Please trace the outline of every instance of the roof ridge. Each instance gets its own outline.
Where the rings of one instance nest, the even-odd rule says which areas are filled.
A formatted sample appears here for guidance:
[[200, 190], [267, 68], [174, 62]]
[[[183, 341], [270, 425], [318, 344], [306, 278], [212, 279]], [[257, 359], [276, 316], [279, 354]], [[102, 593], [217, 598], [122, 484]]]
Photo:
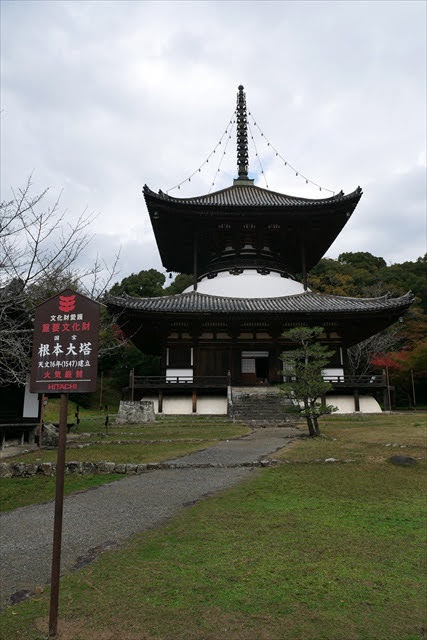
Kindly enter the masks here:
[[257, 300], [270, 301], [286, 299], [311, 296], [336, 300], [367, 301], [374, 302], [391, 300], [396, 301], [413, 298], [414, 294], [410, 291], [400, 296], [392, 297], [386, 295], [375, 297], [364, 297], [342, 296], [326, 293], [310, 291], [306, 291], [298, 293], [281, 296], [260, 297], [252, 298], [239, 298], [235, 296], [222, 296], [213, 294], [203, 293], [194, 290], [186, 292], [162, 296], [140, 297], [124, 295], [124, 297], [120, 296], [114, 296], [108, 295], [106, 299], [116, 299], [129, 302], [133, 300], [137, 301], [142, 300], [167, 300], [179, 298], [196, 296], [201, 298], [205, 298], [221, 300]]
[[[265, 194], [267, 201], [258, 203], [258, 205], [267, 204], [273, 204], [268, 202], [268, 198], [277, 198], [275, 205], [281, 206], [285, 205], [294, 206], [307, 204], [317, 206], [326, 205], [353, 199], [356, 197], [360, 198], [362, 191], [360, 186], [351, 192], [346, 194], [341, 190], [338, 194], [324, 198], [309, 198], [302, 196], [292, 195], [264, 188], [258, 185], [244, 185], [234, 184], [214, 192], [200, 195], [184, 197], [176, 197], [164, 192], [160, 189], [157, 194], [145, 184], [143, 190], [144, 196], [167, 201], [173, 203], [202, 204], [210, 206], [221, 206], [226, 203], [221, 202], [221, 196], [228, 193], [233, 194]], [[243, 206], [243, 202], [231, 202], [231, 206]], [[256, 202], [248, 202], [249, 205], [257, 205]]]

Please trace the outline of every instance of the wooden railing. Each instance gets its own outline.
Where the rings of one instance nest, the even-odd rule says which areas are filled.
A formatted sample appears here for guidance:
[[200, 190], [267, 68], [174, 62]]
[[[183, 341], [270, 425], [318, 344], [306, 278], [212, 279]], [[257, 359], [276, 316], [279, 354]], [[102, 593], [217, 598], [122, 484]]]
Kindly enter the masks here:
[[[182, 375], [168, 375], [159, 376], [138, 376], [130, 377], [129, 384], [129, 388], [163, 388], [171, 386], [179, 387], [216, 388], [225, 388], [231, 384], [231, 380], [229, 376], [204, 376]], [[355, 387], [386, 386], [385, 376], [381, 375], [361, 375], [357, 376], [347, 375], [325, 375], [323, 379], [329, 382], [335, 387]], [[293, 379], [289, 376], [283, 376], [283, 383]]]
[[[229, 382], [228, 376], [203, 376], [181, 375], [176, 376], [170, 375], [163, 376], [135, 376], [133, 383], [135, 388], [148, 387], [155, 388], [172, 385], [190, 385], [194, 387], [219, 387], [224, 388], [228, 386]], [[130, 381], [130, 388], [132, 385], [132, 378]]]
[[347, 375], [342, 376], [338, 375], [324, 375], [323, 379], [334, 384], [338, 384], [355, 386], [360, 385], [386, 385], [385, 376], [381, 375], [361, 375], [357, 376]]
[[[386, 386], [386, 381], [385, 376], [381, 375], [324, 375], [322, 380], [329, 382], [335, 386], [348, 386], [352, 387], [375, 386]], [[292, 379], [290, 376], [284, 376], [283, 381], [286, 382]]]

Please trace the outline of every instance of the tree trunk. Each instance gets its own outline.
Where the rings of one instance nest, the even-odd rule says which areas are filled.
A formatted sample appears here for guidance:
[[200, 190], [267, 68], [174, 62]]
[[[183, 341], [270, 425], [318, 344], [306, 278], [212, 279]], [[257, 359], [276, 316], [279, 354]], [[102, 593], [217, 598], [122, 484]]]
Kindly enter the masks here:
[[312, 421], [313, 421], [314, 435], [316, 436], [320, 436], [320, 430], [317, 416], [313, 416]]
[[304, 407], [306, 414], [307, 415], [305, 415], [308, 427], [310, 437], [315, 437], [316, 434], [315, 429], [313, 423], [312, 417], [309, 412], [309, 401], [305, 397], [304, 402]]
[[306, 419], [308, 427], [310, 437], [315, 437], [316, 435], [316, 434], [312, 419], [310, 416], [306, 416]]

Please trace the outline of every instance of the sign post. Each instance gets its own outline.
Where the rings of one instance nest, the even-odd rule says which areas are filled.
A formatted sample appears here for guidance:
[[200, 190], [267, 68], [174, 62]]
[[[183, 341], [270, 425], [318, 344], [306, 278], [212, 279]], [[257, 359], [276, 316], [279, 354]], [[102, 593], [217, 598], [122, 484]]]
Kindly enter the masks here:
[[53, 638], [57, 636], [63, 508], [68, 402], [68, 394], [92, 392], [96, 390], [99, 322], [99, 305], [85, 296], [68, 289], [37, 306], [35, 314], [30, 391], [38, 393], [47, 394], [60, 394], [60, 411], [56, 473], [56, 488], [54, 522], [51, 581], [51, 593], [49, 619], [49, 637]]
[[62, 393], [60, 396], [60, 412], [58, 442], [58, 448], [56, 468], [56, 488], [55, 501], [54, 524], [52, 556], [51, 579], [51, 588], [49, 618], [49, 637], [54, 638], [57, 633], [57, 629], [59, 598], [60, 568], [62, 531], [65, 464], [66, 436], [67, 430], [68, 398], [68, 394]]
[[42, 430], [44, 418], [45, 402], [45, 397], [43, 393], [41, 398], [40, 415], [39, 423], [38, 440], [38, 448], [40, 449], [42, 445]]

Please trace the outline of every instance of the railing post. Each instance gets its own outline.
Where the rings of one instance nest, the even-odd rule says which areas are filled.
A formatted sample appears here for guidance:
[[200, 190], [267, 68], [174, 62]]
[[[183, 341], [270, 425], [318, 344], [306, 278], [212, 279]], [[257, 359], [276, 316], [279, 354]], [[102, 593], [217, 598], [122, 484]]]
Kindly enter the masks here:
[[229, 416], [232, 420], [234, 419], [233, 410], [233, 400], [232, 393], [231, 376], [231, 372], [229, 369], [227, 372], [227, 411]]
[[360, 404], [359, 391], [358, 389], [354, 389], [353, 396], [354, 394], [354, 408], [355, 412], [360, 412]]
[[132, 368], [130, 373], [131, 379], [131, 400], [133, 403], [134, 399], [134, 368]]

